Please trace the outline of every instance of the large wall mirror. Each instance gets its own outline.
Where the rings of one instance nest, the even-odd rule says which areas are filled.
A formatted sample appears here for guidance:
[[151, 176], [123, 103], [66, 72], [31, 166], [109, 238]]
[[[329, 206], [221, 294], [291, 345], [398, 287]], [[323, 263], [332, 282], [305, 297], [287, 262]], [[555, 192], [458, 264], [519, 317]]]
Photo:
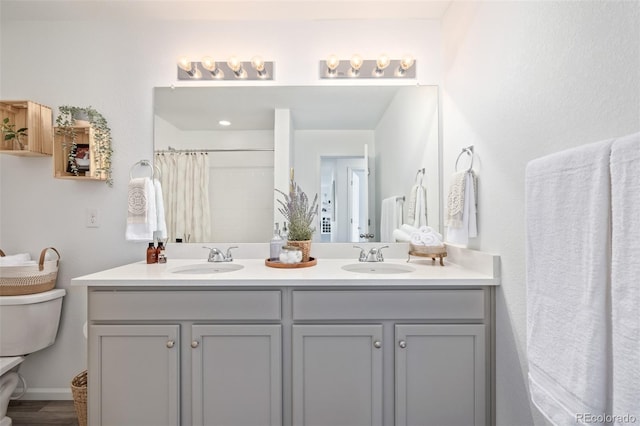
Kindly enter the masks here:
[[319, 209], [314, 242], [389, 241], [389, 199], [398, 200], [393, 208], [401, 223], [413, 224], [407, 215], [413, 206], [416, 184], [425, 188], [424, 213], [426, 224], [440, 230], [440, 204], [438, 112], [438, 88], [434, 86], [282, 86], [244, 87], [158, 87], [154, 89], [154, 138], [155, 164], [161, 167], [170, 242], [180, 237], [184, 242], [267, 242], [272, 238], [275, 221], [282, 228], [281, 218], [274, 207], [275, 187], [286, 190], [291, 167], [296, 181], [310, 197], [318, 193]]

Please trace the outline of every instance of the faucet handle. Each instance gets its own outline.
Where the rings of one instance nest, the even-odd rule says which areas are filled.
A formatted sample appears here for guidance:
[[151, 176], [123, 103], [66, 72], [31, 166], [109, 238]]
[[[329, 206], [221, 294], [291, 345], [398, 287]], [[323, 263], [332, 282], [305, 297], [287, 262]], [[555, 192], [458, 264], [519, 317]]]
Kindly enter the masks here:
[[225, 259], [227, 261], [233, 261], [233, 257], [231, 251], [232, 249], [236, 249], [239, 247], [237, 246], [232, 246], [227, 249]]
[[376, 260], [381, 262], [384, 261], [383, 252], [382, 254], [382, 249], [390, 247], [387, 245], [384, 246], [378, 247], [376, 250]]
[[366, 259], [367, 255], [365, 251], [362, 247], [354, 245], [353, 248], [355, 248], [360, 249], [359, 260], [360, 262], [364, 262]]

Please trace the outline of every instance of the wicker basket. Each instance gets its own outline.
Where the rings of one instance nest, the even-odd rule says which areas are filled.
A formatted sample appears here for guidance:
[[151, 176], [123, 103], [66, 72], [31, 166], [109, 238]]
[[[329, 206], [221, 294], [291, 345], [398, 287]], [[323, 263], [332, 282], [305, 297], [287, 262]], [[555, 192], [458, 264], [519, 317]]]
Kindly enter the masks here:
[[79, 426], [87, 426], [87, 369], [73, 378], [71, 382], [71, 387], [75, 409], [78, 419]]
[[[58, 251], [53, 247], [49, 247], [42, 250], [38, 264], [21, 266], [0, 266], [0, 296], [12, 296], [38, 293], [50, 290], [54, 288], [56, 284], [60, 255]], [[58, 260], [48, 261], [44, 261], [47, 250], [53, 250], [58, 256]], [[0, 256], [5, 257], [4, 252], [0, 249]]]
[[308, 262], [310, 259], [310, 254], [311, 240], [296, 241], [288, 240], [287, 245], [292, 246], [299, 248], [302, 252], [302, 262]]

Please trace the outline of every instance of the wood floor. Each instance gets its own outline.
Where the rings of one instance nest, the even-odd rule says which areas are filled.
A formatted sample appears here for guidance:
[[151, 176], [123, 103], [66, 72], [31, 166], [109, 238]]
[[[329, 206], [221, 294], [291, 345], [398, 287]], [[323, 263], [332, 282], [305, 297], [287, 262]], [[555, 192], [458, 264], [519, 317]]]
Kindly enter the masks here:
[[67, 426], [78, 426], [78, 422], [73, 402], [69, 400], [61, 401], [24, 401], [16, 400], [10, 402], [7, 414], [13, 421], [13, 426], [48, 426], [52, 425]]

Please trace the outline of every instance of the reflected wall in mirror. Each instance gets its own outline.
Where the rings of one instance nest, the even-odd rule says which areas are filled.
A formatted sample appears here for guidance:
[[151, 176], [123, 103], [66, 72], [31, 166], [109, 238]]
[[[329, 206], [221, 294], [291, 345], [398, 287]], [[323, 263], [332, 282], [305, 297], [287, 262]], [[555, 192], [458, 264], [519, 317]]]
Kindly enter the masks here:
[[[440, 202], [438, 123], [438, 88], [434, 86], [284, 86], [244, 87], [190, 87], [154, 89], [154, 155], [167, 157], [206, 152], [208, 177], [197, 186], [205, 185], [209, 196], [210, 233], [204, 242], [268, 242], [273, 234], [274, 222], [283, 223], [274, 206], [274, 187], [286, 191], [290, 168], [294, 168], [296, 181], [311, 198], [318, 192], [320, 205], [314, 242], [331, 242], [381, 241], [381, 235], [390, 235], [388, 211], [383, 218], [382, 203], [387, 198], [404, 198], [405, 202], [396, 203], [400, 223], [411, 223], [407, 217], [413, 188], [420, 180], [426, 189], [425, 222], [440, 230]], [[180, 238], [194, 242], [193, 236], [202, 233], [188, 228], [196, 223], [190, 216], [206, 217], [204, 212], [190, 208], [189, 190], [166, 181], [162, 172], [166, 209], [175, 209], [171, 222], [167, 217], [170, 241]], [[424, 168], [425, 174], [418, 176], [417, 171]], [[177, 174], [187, 177], [186, 171]]]

